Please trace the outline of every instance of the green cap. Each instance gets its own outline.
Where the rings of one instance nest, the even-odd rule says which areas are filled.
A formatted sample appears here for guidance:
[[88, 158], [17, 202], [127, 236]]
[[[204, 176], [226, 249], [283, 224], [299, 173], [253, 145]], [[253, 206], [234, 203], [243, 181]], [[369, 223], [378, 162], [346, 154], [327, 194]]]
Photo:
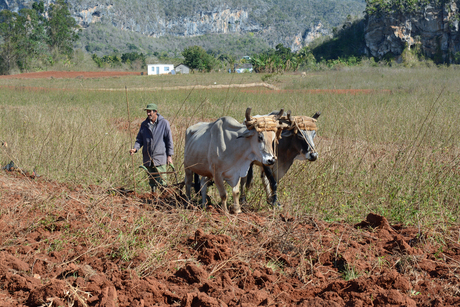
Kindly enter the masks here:
[[144, 111], [148, 110], [157, 111], [157, 105], [154, 103], [150, 103], [152, 104], [148, 104], [147, 106], [144, 110]]

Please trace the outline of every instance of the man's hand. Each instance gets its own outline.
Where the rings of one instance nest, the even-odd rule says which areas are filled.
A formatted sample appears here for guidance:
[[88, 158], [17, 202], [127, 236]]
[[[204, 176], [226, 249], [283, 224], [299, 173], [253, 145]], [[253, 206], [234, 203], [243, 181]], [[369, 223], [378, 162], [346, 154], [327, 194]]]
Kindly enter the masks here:
[[130, 155], [132, 155], [137, 152], [137, 149], [130, 149], [129, 151]]
[[167, 156], [167, 162], [168, 166], [169, 164], [173, 164], [173, 161], [171, 156]]

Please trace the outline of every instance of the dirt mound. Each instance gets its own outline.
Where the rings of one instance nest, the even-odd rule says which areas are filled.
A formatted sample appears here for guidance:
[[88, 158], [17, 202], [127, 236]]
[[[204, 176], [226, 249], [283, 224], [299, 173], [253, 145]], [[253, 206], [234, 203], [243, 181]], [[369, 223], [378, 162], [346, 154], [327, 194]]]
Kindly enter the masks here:
[[391, 225], [384, 217], [371, 213], [360, 224], [328, 223], [308, 217], [292, 217], [280, 212], [246, 212], [236, 216], [226, 215], [215, 209], [205, 211], [177, 207], [177, 203], [163, 206], [158, 195], [134, 197], [134, 193], [108, 193], [98, 187], [84, 188], [58, 184], [41, 177], [35, 178], [1, 170], [0, 177], [0, 306], [280, 306], [460, 306], [459, 274], [460, 246], [458, 238], [450, 237], [448, 232], [430, 232], [401, 225]]

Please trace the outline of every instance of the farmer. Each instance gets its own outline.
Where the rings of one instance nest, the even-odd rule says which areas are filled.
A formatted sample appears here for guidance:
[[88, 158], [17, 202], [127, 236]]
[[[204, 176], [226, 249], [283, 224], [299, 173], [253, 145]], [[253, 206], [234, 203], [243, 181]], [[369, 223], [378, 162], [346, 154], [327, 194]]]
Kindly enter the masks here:
[[157, 111], [157, 104], [151, 103], [144, 109], [147, 113], [147, 117], [145, 121], [143, 121], [138, 132], [134, 146], [129, 152], [132, 155], [138, 151], [142, 146], [143, 160], [143, 164], [147, 169], [149, 173], [149, 185], [151, 186], [152, 192], [156, 192], [156, 187], [160, 185], [165, 187], [166, 183], [166, 177], [165, 175], [167, 164], [173, 164], [172, 157], [174, 153], [172, 135], [169, 122], [161, 115]]

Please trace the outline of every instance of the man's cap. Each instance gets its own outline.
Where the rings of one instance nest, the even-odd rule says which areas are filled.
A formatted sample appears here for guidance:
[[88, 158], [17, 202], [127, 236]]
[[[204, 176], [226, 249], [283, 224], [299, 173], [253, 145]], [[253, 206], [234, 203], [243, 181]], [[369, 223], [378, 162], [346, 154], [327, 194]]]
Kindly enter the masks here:
[[157, 105], [154, 103], [150, 103], [152, 104], [148, 104], [147, 106], [144, 110], [144, 111], [148, 110], [157, 111]]

